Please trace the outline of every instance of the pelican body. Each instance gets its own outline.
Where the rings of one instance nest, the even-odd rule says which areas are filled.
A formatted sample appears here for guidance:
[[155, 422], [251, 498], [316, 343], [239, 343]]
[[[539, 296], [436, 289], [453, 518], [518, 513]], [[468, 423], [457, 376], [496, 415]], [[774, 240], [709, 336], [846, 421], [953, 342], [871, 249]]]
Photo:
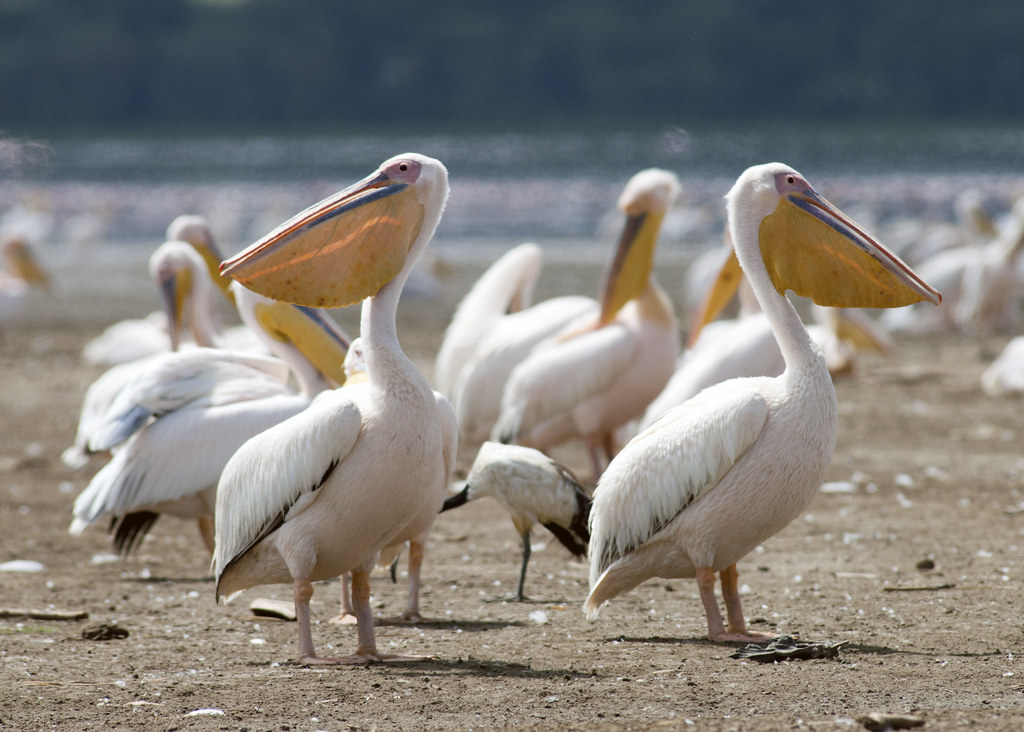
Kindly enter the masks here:
[[[389, 159], [373, 175], [300, 213], [222, 266], [222, 271], [266, 296], [307, 306], [333, 307], [363, 302], [360, 333], [365, 351], [368, 382], [320, 394], [307, 410], [249, 440], [228, 463], [218, 486], [214, 564], [217, 597], [228, 598], [250, 586], [290, 581], [294, 593], [301, 663], [358, 663], [392, 659], [377, 653], [369, 593], [369, 573], [381, 552], [427, 511], [439, 512], [448, 471], [444, 455], [446, 442], [436, 394], [399, 345], [395, 316], [402, 287], [439, 222], [448, 193], [447, 172], [441, 162], [412, 152]], [[359, 646], [353, 656], [338, 659], [316, 657], [312, 641], [309, 610], [313, 581], [335, 577], [352, 572], [352, 592], [358, 625]]]
[[[786, 366], [781, 376], [734, 379], [709, 388], [665, 414], [621, 449], [597, 484], [591, 515], [590, 592], [583, 609], [593, 619], [604, 602], [653, 577], [696, 577], [708, 623], [708, 637], [715, 641], [764, 641], [766, 634], [748, 632], [739, 597], [736, 562], [799, 515], [813, 498], [823, 481], [834, 451], [837, 429], [837, 399], [824, 358], [784, 293], [789, 289], [822, 305], [841, 307], [896, 307], [924, 300], [938, 303], [940, 295], [839, 210], [820, 196], [801, 175], [785, 165], [775, 163], [749, 168], [727, 194], [728, 223], [739, 262], [777, 338]], [[728, 623], [724, 624], [714, 591], [715, 573], [720, 573]]]

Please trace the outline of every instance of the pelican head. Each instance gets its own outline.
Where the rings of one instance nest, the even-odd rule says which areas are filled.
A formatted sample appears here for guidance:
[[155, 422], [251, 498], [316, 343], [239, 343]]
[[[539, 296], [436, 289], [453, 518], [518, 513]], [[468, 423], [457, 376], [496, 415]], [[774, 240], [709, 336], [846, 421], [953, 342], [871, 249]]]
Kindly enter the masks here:
[[222, 265], [220, 270], [248, 288], [272, 298], [310, 307], [338, 307], [352, 305], [374, 294], [409, 268], [438, 225], [448, 192], [447, 171], [439, 161], [411, 152], [389, 159], [367, 178], [304, 210]]
[[606, 275], [603, 289], [600, 325], [606, 325], [624, 305], [644, 290], [651, 272], [657, 239], [664, 217], [679, 193], [680, 185], [676, 175], [668, 171], [651, 168], [639, 172], [631, 178], [619, 198], [618, 205], [627, 218], [614, 259]]
[[198, 252], [203, 259], [209, 271], [212, 280], [229, 300], [234, 300], [229, 288], [231, 279], [223, 276], [219, 273], [219, 267], [222, 257], [214, 241], [214, 237], [207, 221], [203, 216], [186, 214], [176, 217], [167, 228], [166, 239], [187, 242]]
[[[168, 321], [168, 329], [171, 342], [171, 350], [177, 350], [184, 325], [186, 303], [195, 297], [197, 288], [208, 287], [208, 281], [195, 275], [204, 270], [205, 264], [200, 255], [187, 242], [171, 240], [165, 242], [153, 252], [149, 261], [150, 275], [157, 284]], [[204, 343], [201, 336], [197, 341], [201, 345], [212, 345], [212, 343]], [[197, 308], [193, 307], [193, 316], [199, 315]]]
[[[887, 308], [898, 307], [926, 300], [935, 304], [941, 302], [941, 294], [921, 279], [905, 264], [841, 211], [822, 197], [798, 172], [783, 164], [771, 163], [750, 168], [740, 177], [727, 196], [730, 226], [737, 241], [737, 230], [756, 227], [761, 257], [776, 290], [783, 295], [787, 289], [825, 306]], [[742, 199], [745, 206], [736, 205]]]

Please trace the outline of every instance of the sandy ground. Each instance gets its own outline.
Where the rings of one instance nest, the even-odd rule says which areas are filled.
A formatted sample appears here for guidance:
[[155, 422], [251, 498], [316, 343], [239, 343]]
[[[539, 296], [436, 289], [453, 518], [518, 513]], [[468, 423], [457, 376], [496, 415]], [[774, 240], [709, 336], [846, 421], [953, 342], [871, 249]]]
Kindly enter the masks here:
[[[1024, 422], [1018, 401], [987, 399], [978, 388], [978, 375], [1006, 338], [913, 340], [899, 343], [892, 356], [863, 359], [854, 375], [838, 381], [841, 436], [828, 480], [846, 482], [845, 491], [822, 492], [803, 516], [740, 563], [747, 615], [755, 629], [792, 632], [806, 639], [845, 643], [837, 659], [762, 664], [730, 658], [733, 648], [711, 644], [693, 581], [651, 581], [607, 605], [596, 623], [583, 619], [587, 571], [539, 529], [526, 587], [530, 603], [509, 602], [519, 567], [518, 535], [496, 502], [479, 502], [439, 517], [425, 563], [422, 609], [431, 620], [413, 626], [380, 622], [377, 641], [385, 651], [434, 655], [435, 660], [403, 665], [309, 669], [295, 664], [295, 625], [251, 616], [247, 604], [255, 597], [291, 598], [286, 585], [252, 589], [227, 607], [214, 604], [207, 557], [192, 524], [161, 519], [136, 555], [121, 562], [97, 562], [111, 547], [100, 525], [75, 538], [66, 534], [72, 500], [98, 465], [77, 474], [60, 464], [59, 453], [72, 439], [81, 395], [101, 370], [80, 365], [81, 345], [115, 316], [146, 313], [156, 298], [141, 294], [111, 302], [95, 287], [66, 290], [23, 316], [1, 336], [0, 561], [33, 560], [45, 566], [39, 573], [0, 573], [0, 608], [88, 613], [82, 620], [0, 616], [0, 729], [226, 729], [253, 730], [506, 728], [549, 729], [845, 730], [862, 728], [853, 719], [872, 711], [913, 714], [933, 730], [1024, 729], [1024, 639], [1022, 633], [1024, 503], [1020, 443]], [[399, 328], [407, 349], [428, 372], [448, 316], [479, 270], [449, 271], [443, 297], [430, 305], [402, 305]], [[326, 623], [336, 613], [339, 583], [320, 583], [313, 601], [317, 650], [341, 655], [354, 649], [355, 630]], [[406, 587], [381, 575], [373, 581], [374, 605], [381, 618], [403, 609]], [[551, 289], [592, 293], [598, 270], [563, 270]], [[129, 636], [107, 641], [83, 639], [84, 629], [114, 623]], [[571, 446], [557, 455], [584, 472], [583, 453]], [[346, 311], [339, 318], [354, 329], [355, 315]], [[672, 284], [682, 273], [669, 271], [661, 279]]]

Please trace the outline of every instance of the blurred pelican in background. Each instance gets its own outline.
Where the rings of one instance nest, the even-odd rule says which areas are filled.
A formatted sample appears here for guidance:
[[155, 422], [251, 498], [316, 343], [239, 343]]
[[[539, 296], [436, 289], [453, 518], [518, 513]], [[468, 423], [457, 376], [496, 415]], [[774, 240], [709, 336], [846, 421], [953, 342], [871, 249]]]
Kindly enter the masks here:
[[475, 447], [488, 439], [500, 413], [502, 393], [512, 371], [540, 343], [565, 328], [572, 328], [574, 324], [582, 325], [597, 317], [601, 306], [592, 298], [569, 294], [549, 299], [493, 320], [461, 367], [453, 386], [451, 399], [458, 417], [461, 443], [465, 446]]
[[680, 346], [678, 327], [671, 301], [658, 285], [653, 275], [654, 258], [661, 222], [680, 190], [676, 175], [656, 168], [638, 172], [627, 184], [618, 202], [627, 220], [613, 261], [607, 272], [599, 315], [581, 325], [577, 323], [542, 341], [511, 373], [502, 396], [500, 415], [492, 431], [492, 440], [525, 445], [544, 451], [573, 438], [584, 438], [595, 478], [601, 474], [605, 461], [614, 454], [613, 433], [617, 428], [638, 416], [669, 380]]
[[986, 243], [944, 250], [921, 263], [916, 269], [945, 294], [942, 307], [935, 309], [918, 306], [884, 313], [882, 321], [889, 331], [900, 333], [941, 333], [954, 329], [973, 334], [1011, 331], [1017, 321], [1018, 299], [1020, 288], [1020, 254], [1024, 246], [1024, 197], [1016, 202], [1003, 229]]
[[460, 302], [446, 330], [435, 360], [433, 382], [436, 389], [450, 398], [462, 369], [473, 357], [481, 342], [505, 315], [523, 310], [531, 304], [533, 293], [541, 267], [542, 253], [540, 247], [533, 243], [524, 243], [508, 251], [486, 270]]

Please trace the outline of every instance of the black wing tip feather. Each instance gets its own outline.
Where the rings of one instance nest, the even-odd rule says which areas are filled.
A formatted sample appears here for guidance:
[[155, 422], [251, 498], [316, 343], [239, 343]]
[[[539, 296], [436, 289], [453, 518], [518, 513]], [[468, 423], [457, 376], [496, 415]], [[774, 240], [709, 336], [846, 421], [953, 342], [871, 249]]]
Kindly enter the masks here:
[[145, 536], [160, 517], [159, 513], [147, 511], [139, 511], [112, 518], [109, 529], [115, 551], [122, 558], [128, 556], [137, 550]]

